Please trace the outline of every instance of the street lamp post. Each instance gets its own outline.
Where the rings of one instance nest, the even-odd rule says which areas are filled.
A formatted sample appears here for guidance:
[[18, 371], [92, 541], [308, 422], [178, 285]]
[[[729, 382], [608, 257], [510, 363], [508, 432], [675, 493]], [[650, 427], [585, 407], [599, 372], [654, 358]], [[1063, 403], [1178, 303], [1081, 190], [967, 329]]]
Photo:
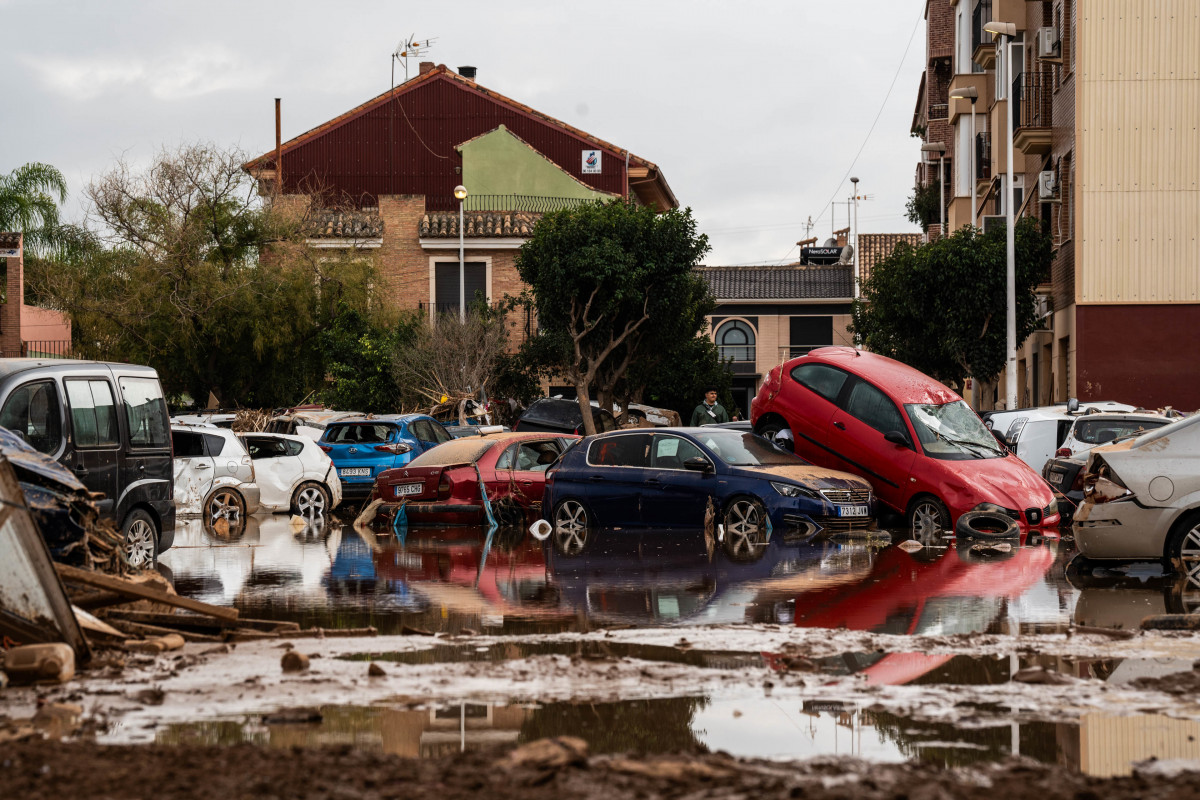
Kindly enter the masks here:
[[1011, 42], [1016, 32], [1016, 24], [992, 21], [984, 25], [984, 30], [1001, 39], [1005, 50], [1005, 70], [1004, 85], [1008, 90], [1006, 101], [1007, 147], [1007, 174], [1005, 198], [1007, 272], [1007, 326], [1006, 396], [1005, 409], [1013, 409], [1017, 407], [1015, 262], [1014, 187], [1014, 145], [1012, 81], [1013, 71]]
[[468, 195], [467, 189], [461, 184], [454, 188], [454, 196], [459, 200], [459, 290], [460, 312], [460, 321], [465, 323], [465, 275], [464, 252], [464, 202]]
[[851, 177], [851, 181], [853, 186], [854, 202], [853, 237], [853, 248], [852, 252], [854, 267], [853, 273], [854, 277], [854, 298], [858, 299], [860, 295], [859, 249], [859, 244], [857, 240], [857, 236], [858, 232], [857, 223], [858, 194], [857, 187], [859, 180], [857, 177]]
[[974, 227], [977, 210], [976, 206], [977, 200], [976, 150], [977, 146], [975, 127], [975, 107], [978, 97], [978, 90], [974, 87], [963, 87], [949, 94], [951, 98], [961, 99], [965, 98], [970, 100], [971, 105], [970, 138], [971, 145], [968, 160], [970, 164], [971, 214], [970, 223]]
[[939, 153], [939, 192], [940, 214], [940, 234], [944, 238], [946, 234], [944, 189], [945, 189], [944, 178], [944, 160], [945, 146], [944, 142], [925, 143], [921, 146], [922, 151], [931, 153], [935, 152]]

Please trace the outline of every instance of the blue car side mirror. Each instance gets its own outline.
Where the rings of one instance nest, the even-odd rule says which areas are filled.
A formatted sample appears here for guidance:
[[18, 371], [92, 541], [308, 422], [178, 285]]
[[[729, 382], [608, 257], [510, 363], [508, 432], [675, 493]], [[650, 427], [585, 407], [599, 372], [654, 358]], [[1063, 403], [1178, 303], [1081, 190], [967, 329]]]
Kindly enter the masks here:
[[713, 470], [712, 464], [705, 458], [700, 456], [696, 456], [685, 461], [683, 465], [686, 470], [697, 471], [706, 473]]

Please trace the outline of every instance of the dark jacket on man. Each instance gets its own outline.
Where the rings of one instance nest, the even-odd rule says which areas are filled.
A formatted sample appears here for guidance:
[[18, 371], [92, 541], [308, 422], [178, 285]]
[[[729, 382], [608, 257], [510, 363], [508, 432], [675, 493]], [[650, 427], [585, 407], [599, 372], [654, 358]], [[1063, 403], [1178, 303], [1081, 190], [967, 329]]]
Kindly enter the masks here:
[[729, 422], [730, 418], [727, 412], [719, 402], [709, 406], [703, 402], [697, 406], [692, 415], [690, 425], [696, 427], [711, 423], [722, 423]]

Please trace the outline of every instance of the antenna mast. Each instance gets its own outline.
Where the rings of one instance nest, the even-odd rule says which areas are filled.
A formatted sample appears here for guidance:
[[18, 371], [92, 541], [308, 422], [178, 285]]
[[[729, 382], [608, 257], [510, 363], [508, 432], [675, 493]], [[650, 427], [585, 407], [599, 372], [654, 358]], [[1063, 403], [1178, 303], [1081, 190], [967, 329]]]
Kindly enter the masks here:
[[408, 78], [408, 59], [414, 57], [423, 57], [428, 53], [437, 37], [432, 37], [418, 40], [414, 33], [400, 43], [392, 54], [391, 61], [391, 84], [393, 89], [395, 84], [395, 63], [402, 60], [406, 82]]

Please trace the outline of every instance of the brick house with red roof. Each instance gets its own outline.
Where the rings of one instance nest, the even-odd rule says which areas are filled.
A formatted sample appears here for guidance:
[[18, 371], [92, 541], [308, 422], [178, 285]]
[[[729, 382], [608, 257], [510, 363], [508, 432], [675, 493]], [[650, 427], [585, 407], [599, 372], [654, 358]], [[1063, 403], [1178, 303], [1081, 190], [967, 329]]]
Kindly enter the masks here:
[[658, 165], [476, 83], [473, 68], [460, 68], [462, 74], [425, 62], [416, 77], [311, 130], [282, 143], [279, 150], [266, 153], [243, 166], [259, 183], [263, 196], [273, 196], [281, 178], [280, 195], [290, 202], [323, 205], [308, 240], [310, 247], [372, 254], [380, 281], [379, 290], [389, 308], [459, 310], [459, 203], [453, 191], [460, 183], [469, 191], [464, 206], [465, 288], [468, 303], [480, 292], [492, 301], [523, 290], [514, 266], [515, 254], [543, 213], [576, 203], [623, 196], [661, 211], [679, 206]]

